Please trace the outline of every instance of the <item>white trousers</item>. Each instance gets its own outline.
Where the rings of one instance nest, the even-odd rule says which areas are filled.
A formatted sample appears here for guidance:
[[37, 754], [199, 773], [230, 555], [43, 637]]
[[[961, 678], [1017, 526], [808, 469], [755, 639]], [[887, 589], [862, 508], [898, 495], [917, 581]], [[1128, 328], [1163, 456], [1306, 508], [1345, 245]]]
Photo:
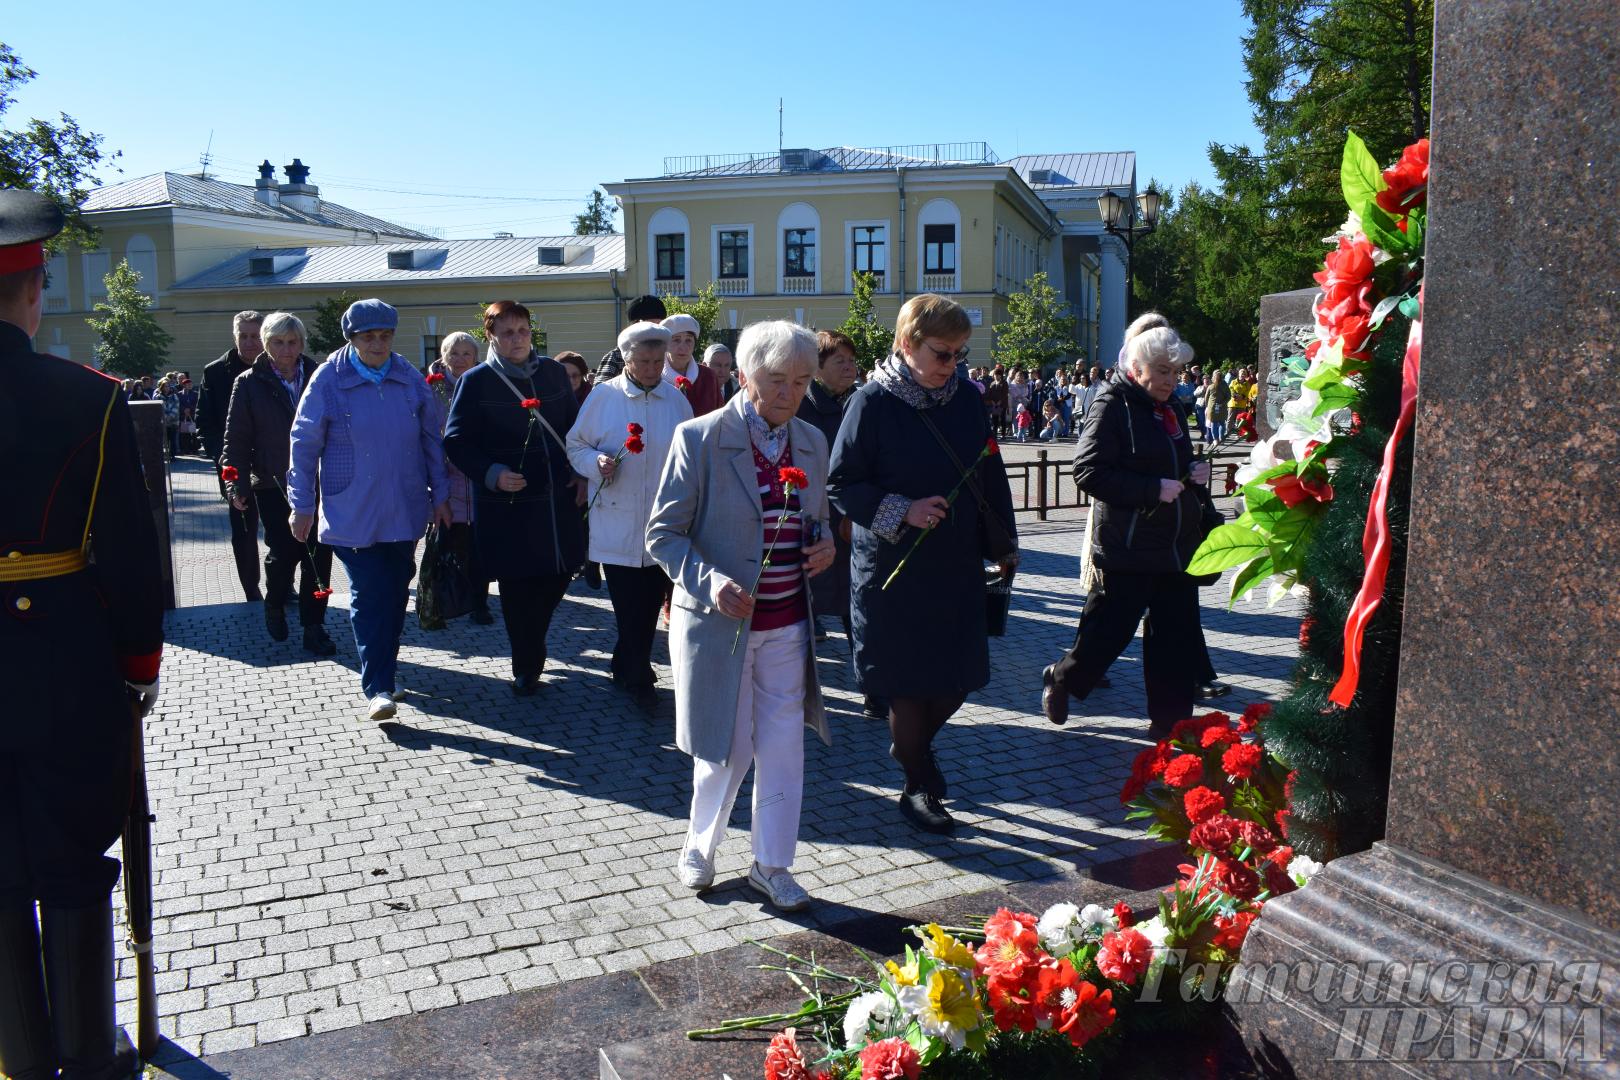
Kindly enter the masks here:
[[806, 655], [809, 647], [807, 620], [792, 626], [748, 633], [730, 755], [726, 764], [694, 758], [694, 789], [685, 851], [698, 851], [712, 864], [742, 782], [753, 764], [752, 849], [755, 861], [765, 867], [791, 867], [794, 860], [802, 805], [804, 766], [804, 707]]

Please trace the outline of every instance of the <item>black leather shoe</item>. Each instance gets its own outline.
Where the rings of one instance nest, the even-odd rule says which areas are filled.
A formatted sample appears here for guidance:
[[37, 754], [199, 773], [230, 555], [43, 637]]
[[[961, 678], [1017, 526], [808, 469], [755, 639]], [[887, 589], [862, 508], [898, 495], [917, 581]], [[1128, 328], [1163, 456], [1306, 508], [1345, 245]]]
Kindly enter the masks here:
[[1195, 689], [1195, 697], [1200, 700], [1207, 700], [1221, 697], [1231, 693], [1231, 686], [1214, 680], [1199, 684]]
[[1066, 723], [1069, 713], [1069, 696], [1067, 690], [1055, 682], [1054, 666], [1047, 666], [1042, 672], [1042, 709], [1047, 719], [1054, 724], [1061, 726]]
[[264, 615], [266, 627], [271, 639], [277, 642], [287, 641], [289, 634], [289, 629], [284, 607], [266, 602], [264, 606]]
[[863, 703], [863, 714], [870, 718], [878, 720], [887, 720], [889, 710], [887, 701], [881, 698], [870, 695], [865, 695]]
[[316, 656], [331, 656], [336, 654], [337, 649], [334, 643], [323, 627], [317, 625], [304, 628], [303, 636], [303, 648], [308, 652]]
[[510, 683], [514, 695], [527, 697], [536, 694], [540, 686], [540, 681], [537, 675], [521, 675], [513, 678]]
[[587, 561], [582, 571], [582, 578], [587, 586], [594, 591], [600, 589], [602, 582], [601, 568], [599, 563]]
[[[948, 798], [948, 783], [938, 765], [937, 758], [931, 746], [927, 751], [924, 768], [926, 773], [923, 783], [924, 790], [940, 799]], [[899, 764], [894, 744], [890, 743], [889, 756]]]
[[656, 710], [658, 705], [658, 699], [654, 685], [650, 684], [643, 684], [629, 688], [632, 699], [637, 706], [648, 713]]
[[482, 607], [473, 609], [469, 616], [471, 622], [478, 625], [492, 625], [494, 621], [494, 617], [487, 607]]
[[922, 830], [940, 834], [947, 834], [954, 831], [955, 821], [944, 808], [937, 796], [927, 792], [908, 788], [898, 797], [901, 814]]

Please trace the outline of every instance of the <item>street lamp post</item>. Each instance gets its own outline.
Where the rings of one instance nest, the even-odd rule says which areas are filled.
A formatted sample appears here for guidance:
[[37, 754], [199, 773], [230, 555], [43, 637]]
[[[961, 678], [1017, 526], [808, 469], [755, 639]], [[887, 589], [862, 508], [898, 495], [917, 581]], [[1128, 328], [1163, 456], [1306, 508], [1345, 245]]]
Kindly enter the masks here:
[[1106, 232], [1121, 239], [1127, 249], [1127, 316], [1129, 311], [1134, 290], [1134, 243], [1137, 237], [1147, 235], [1155, 230], [1161, 206], [1161, 195], [1151, 183], [1147, 190], [1138, 194], [1133, 202], [1111, 190], [1098, 197], [1099, 214]]

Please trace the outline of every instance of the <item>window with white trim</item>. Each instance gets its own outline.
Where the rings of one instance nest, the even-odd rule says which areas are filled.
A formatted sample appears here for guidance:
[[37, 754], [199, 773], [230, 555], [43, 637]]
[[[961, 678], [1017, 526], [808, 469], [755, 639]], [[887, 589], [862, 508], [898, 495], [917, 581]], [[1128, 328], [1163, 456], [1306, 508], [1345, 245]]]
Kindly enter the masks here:
[[789, 228], [784, 231], [784, 275], [791, 277], [815, 276], [816, 271], [816, 228]]
[[749, 276], [750, 236], [748, 230], [721, 230], [718, 234], [718, 277], [725, 279], [745, 279]]
[[924, 262], [923, 273], [928, 274], [954, 274], [956, 270], [956, 259], [957, 249], [955, 224], [928, 224], [923, 226]]
[[655, 235], [655, 277], [661, 280], [674, 279], [683, 279], [686, 274], [686, 237], [684, 233], [663, 233]]
[[852, 259], [851, 268], [853, 272], [886, 273], [887, 259], [886, 225], [855, 225], [852, 230]]

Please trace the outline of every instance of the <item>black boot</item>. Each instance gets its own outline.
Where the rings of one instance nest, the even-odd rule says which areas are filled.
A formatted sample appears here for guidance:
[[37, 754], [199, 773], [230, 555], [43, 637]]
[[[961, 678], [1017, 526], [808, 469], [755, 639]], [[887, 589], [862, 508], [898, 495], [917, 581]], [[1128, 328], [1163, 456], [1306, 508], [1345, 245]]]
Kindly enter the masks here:
[[41, 959], [39, 933], [33, 906], [22, 909], [0, 911], [0, 1071], [13, 1080], [46, 1080], [57, 1075], [53, 1034], [51, 1030]]
[[303, 648], [315, 656], [331, 656], [337, 653], [336, 645], [321, 625], [310, 625], [303, 628]]
[[268, 633], [272, 640], [278, 642], [285, 642], [289, 635], [289, 628], [284, 605], [267, 601], [264, 604], [264, 617]]
[[47, 989], [61, 1067], [61, 1080], [122, 1080], [136, 1076], [140, 1067], [138, 1056], [116, 1023], [111, 898], [89, 908], [41, 908], [40, 915]]
[[937, 797], [923, 789], [921, 785], [909, 784], [899, 797], [899, 807], [903, 815], [920, 828], [931, 833], [948, 834], [954, 830], [955, 822]]

